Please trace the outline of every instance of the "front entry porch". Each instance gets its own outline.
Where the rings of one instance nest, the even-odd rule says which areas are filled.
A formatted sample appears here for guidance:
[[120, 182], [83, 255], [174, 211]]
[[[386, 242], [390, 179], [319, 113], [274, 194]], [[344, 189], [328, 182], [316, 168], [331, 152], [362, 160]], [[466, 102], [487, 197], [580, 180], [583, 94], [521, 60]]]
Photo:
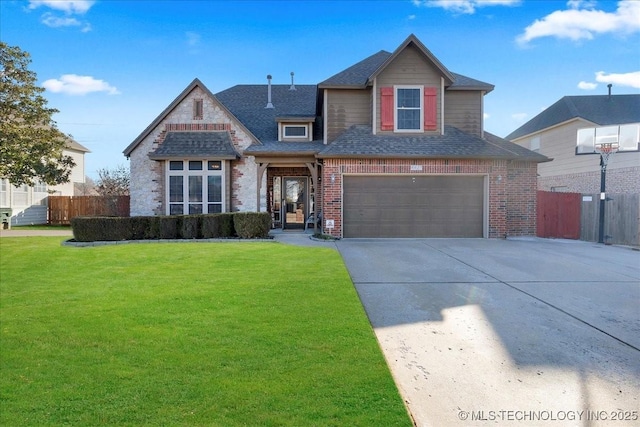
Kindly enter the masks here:
[[262, 179], [266, 180], [266, 208], [272, 217], [272, 229], [288, 230], [304, 230], [308, 229], [315, 233], [315, 224], [306, 225], [308, 218], [313, 215], [316, 207], [320, 207], [320, 192], [318, 186], [318, 170], [320, 166], [315, 162], [306, 162], [284, 163], [280, 161], [259, 163], [258, 178], [258, 189], [262, 188]]

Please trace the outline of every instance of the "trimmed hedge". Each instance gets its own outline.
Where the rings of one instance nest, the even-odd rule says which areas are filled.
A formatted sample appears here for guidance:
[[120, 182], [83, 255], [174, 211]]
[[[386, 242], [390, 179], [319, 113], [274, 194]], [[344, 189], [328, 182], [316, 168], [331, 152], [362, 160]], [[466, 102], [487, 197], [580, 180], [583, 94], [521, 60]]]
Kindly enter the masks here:
[[228, 213], [174, 216], [118, 217], [78, 217], [72, 218], [71, 223], [74, 239], [79, 242], [106, 241], [141, 240], [176, 239], [227, 238], [239, 237], [246, 239], [267, 237], [271, 224], [271, 218], [269, 213]]
[[271, 224], [271, 216], [268, 212], [260, 213], [251, 213], [248, 212], [244, 213], [237, 213], [233, 215], [234, 226], [238, 236], [245, 239], [258, 238], [263, 238], [267, 237]]

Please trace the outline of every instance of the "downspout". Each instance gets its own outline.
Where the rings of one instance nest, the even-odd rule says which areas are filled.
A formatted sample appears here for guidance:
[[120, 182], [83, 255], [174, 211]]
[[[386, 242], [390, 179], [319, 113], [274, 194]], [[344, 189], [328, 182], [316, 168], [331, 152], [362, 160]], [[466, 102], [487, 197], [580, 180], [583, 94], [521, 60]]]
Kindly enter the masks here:
[[441, 128], [441, 135], [444, 135], [445, 131], [444, 126], [444, 94], [445, 86], [444, 79], [441, 75], [441, 95], [440, 100], [441, 100], [440, 104]]
[[323, 105], [323, 141], [324, 145], [327, 145], [328, 141], [328, 118], [327, 120], [328, 114], [328, 90], [324, 88]]
[[377, 96], [378, 98], [377, 89], [377, 77], [375, 77], [373, 83], [372, 104], [372, 134], [376, 136], [377, 120]]

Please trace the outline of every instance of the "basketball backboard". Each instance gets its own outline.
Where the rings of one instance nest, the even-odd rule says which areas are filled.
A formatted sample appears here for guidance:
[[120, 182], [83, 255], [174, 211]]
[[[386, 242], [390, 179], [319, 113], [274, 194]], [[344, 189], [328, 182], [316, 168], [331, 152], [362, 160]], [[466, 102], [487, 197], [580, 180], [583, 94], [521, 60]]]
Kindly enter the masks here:
[[618, 152], [631, 151], [639, 151], [640, 147], [640, 123], [586, 128], [577, 130], [577, 141], [576, 154], [594, 154], [598, 153], [597, 147], [601, 144], [612, 144], [616, 146]]

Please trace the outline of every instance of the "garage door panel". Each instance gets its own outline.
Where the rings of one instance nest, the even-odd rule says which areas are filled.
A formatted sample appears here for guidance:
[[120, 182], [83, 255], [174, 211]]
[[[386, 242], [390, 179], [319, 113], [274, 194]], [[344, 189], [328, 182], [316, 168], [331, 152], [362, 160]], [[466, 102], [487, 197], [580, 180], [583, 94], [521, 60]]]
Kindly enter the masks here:
[[347, 176], [343, 180], [344, 200], [343, 207], [344, 237], [483, 237], [484, 187], [484, 178], [479, 176]]

